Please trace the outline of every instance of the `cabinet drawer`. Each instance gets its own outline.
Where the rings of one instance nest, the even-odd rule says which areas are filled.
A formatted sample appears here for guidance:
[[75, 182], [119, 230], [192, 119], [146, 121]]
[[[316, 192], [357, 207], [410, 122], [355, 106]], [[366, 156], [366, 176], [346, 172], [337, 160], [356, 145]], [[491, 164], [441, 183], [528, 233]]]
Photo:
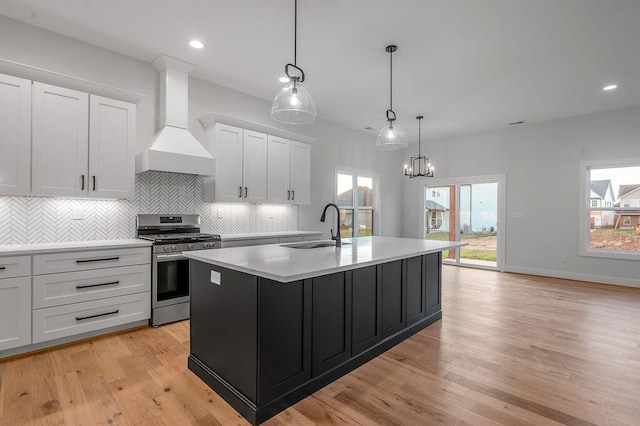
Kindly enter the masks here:
[[17, 256], [15, 257], [0, 257], [0, 279], [8, 278], [21, 277], [27, 276], [31, 275], [31, 260], [30, 256]]
[[134, 265], [143, 264], [149, 264], [151, 261], [151, 249], [148, 247], [141, 247], [137, 248], [96, 250], [91, 250], [34, 255], [34, 275], [88, 270], [100, 268], [107, 268]]
[[150, 291], [151, 283], [151, 268], [149, 264], [132, 266], [100, 269], [67, 273], [41, 275], [33, 277], [33, 302], [36, 309], [69, 304]]
[[33, 310], [33, 343], [37, 343], [97, 330], [147, 319], [150, 317], [150, 307], [151, 297], [149, 292], [141, 293], [67, 305], [41, 309]]

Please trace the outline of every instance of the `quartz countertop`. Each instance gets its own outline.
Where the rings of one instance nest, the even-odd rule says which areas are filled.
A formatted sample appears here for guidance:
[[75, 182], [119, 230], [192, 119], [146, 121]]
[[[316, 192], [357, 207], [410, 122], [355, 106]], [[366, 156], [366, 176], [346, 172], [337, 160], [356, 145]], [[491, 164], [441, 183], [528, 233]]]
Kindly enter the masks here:
[[77, 241], [71, 242], [56, 242], [46, 243], [20, 244], [0, 245], [0, 256], [13, 256], [22, 255], [39, 254], [82, 249], [90, 250], [123, 248], [144, 247], [152, 247], [152, 242], [140, 239], [118, 239], [116, 240]]
[[467, 245], [467, 243], [386, 237], [360, 237], [362, 238], [344, 239], [342, 248], [326, 247], [310, 249], [298, 249], [275, 244], [259, 246], [240, 247], [182, 252], [185, 256], [191, 259], [285, 283], [333, 273], [441, 251], [451, 248]]
[[221, 240], [224, 241], [240, 240], [255, 239], [270, 238], [303, 236], [321, 235], [324, 233], [320, 231], [275, 231], [273, 232], [247, 233], [241, 233], [221, 234]]

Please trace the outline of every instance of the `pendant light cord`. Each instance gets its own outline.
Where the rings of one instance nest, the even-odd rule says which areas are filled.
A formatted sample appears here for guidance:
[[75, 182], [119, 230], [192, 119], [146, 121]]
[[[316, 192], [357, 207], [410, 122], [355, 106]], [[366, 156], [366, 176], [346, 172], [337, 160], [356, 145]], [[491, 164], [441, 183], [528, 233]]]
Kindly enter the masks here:
[[418, 157], [421, 157], [421, 119], [419, 119], [419, 148]]
[[393, 71], [392, 63], [392, 59], [393, 51], [391, 51], [390, 54], [390, 108], [388, 108], [392, 111], [393, 111], [392, 104], [392, 69]]
[[294, 65], [297, 66], [297, 0], [294, 0]]

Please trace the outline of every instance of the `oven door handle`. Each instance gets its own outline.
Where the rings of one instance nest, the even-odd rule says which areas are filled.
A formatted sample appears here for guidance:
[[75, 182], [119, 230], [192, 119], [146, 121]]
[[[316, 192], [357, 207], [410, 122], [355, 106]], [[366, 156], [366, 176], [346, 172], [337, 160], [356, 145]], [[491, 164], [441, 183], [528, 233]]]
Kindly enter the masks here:
[[175, 253], [177, 254], [159, 254], [155, 255], [157, 260], [160, 261], [180, 260], [184, 259], [188, 259], [180, 253]]

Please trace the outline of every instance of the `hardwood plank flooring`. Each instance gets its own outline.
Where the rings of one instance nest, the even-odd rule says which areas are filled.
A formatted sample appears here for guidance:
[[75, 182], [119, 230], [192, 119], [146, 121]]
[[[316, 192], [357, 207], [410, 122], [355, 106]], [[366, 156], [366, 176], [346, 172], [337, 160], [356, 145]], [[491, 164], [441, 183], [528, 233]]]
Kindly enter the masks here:
[[[473, 425], [640, 425], [640, 290], [557, 279], [444, 266], [443, 271], [443, 319], [264, 423], [268, 425], [426, 425], [430, 424]], [[185, 321], [157, 328], [144, 328], [1, 361], [0, 425], [247, 425], [246, 421], [186, 368], [189, 345], [189, 321]]]

